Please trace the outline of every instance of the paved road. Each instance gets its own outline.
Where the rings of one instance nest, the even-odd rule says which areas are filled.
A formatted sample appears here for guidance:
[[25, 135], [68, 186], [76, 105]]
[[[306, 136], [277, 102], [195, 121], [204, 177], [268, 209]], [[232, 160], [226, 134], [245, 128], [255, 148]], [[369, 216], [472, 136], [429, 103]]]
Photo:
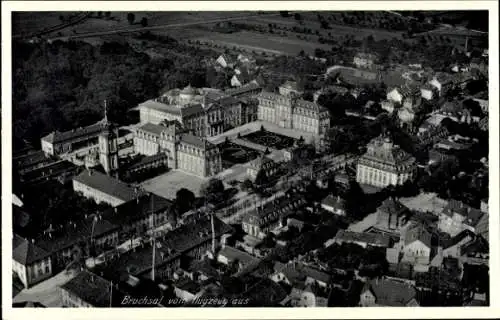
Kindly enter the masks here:
[[267, 14], [256, 14], [216, 19], [206, 20], [194, 22], [179, 23], [159, 25], [148, 27], [126, 28], [108, 31], [98, 32], [94, 32], [78, 34], [69, 36], [55, 37], [47, 39], [49, 41], [62, 40], [66, 40], [78, 38], [84, 38], [118, 34], [127, 33], [140, 32], [154, 30], [159, 30], [171, 28], [176, 28], [193, 26], [203, 24], [207, 24], [239, 20], [242, 20], [250, 18], [266, 16], [275, 16], [280, 14], [278, 13], [271, 13]]

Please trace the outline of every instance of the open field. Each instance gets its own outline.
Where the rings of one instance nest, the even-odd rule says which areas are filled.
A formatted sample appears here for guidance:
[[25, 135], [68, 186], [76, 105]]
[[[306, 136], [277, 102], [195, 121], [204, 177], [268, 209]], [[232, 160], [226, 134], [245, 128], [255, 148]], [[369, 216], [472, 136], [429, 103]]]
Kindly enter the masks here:
[[60, 16], [67, 17], [72, 13], [66, 12], [13, 12], [12, 15], [12, 31], [13, 35], [32, 33], [42, 31], [40, 30], [50, 28], [61, 24]]
[[[332, 23], [329, 23], [330, 29], [321, 29], [321, 26], [317, 19], [315, 15], [310, 17], [310, 19], [305, 19], [300, 23], [292, 17], [286, 18], [279, 16], [259, 17], [248, 19], [248, 23], [258, 23], [266, 25], [270, 23], [279, 26], [285, 26], [290, 28], [295, 26], [301, 28], [308, 28], [314, 30], [319, 30], [321, 36], [325, 37], [330, 33], [332, 37], [339, 38], [346, 36], [354, 36], [355, 38], [362, 39], [371, 35], [373, 36], [375, 40], [379, 40], [397, 38], [401, 38], [402, 34], [401, 32], [379, 29], [363, 28], [359, 28], [351, 26]], [[306, 13], [303, 13], [302, 16], [308, 17]]]
[[297, 55], [302, 49], [307, 53], [312, 54], [317, 47], [325, 50], [329, 50], [331, 46], [302, 40], [292, 37], [286, 37], [274, 36], [270, 34], [262, 34], [254, 32], [244, 31], [229, 34], [225, 34], [214, 32], [207, 30], [203, 36], [197, 37], [190, 39], [205, 42], [212, 42], [215, 44], [227, 46], [230, 48], [235, 47], [240, 47], [254, 51], [266, 51], [277, 54], [286, 54]]
[[192, 191], [196, 196], [200, 196], [200, 191], [202, 184], [207, 180], [193, 175], [191, 175], [178, 170], [173, 170], [164, 174], [151, 179], [144, 182], [141, 185], [145, 190], [151, 192], [168, 199], [175, 199], [177, 191], [182, 188], [186, 188]]

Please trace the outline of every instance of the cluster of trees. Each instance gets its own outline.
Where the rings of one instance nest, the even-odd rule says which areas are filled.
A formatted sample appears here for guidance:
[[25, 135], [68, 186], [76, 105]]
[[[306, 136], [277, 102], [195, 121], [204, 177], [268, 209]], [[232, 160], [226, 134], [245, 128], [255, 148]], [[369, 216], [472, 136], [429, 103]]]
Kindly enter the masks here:
[[17, 42], [13, 42], [13, 124], [14, 136], [29, 141], [38, 146], [40, 137], [55, 130], [69, 130], [76, 127], [85, 126], [100, 120], [103, 116], [103, 100], [107, 100], [109, 118], [119, 124], [128, 123], [127, 111], [141, 102], [156, 96], [161, 88], [172, 88], [186, 86], [189, 82], [194, 86], [202, 87], [207, 85], [207, 71], [203, 61], [210, 52], [181, 45], [176, 42], [156, 43], [164, 55], [163, 59], [152, 59], [147, 54], [139, 53], [126, 43], [110, 42], [95, 47], [87, 43], [74, 41], [56, 41], [52, 43], [33, 44]]
[[40, 234], [51, 225], [56, 226], [65, 224], [69, 221], [75, 222], [84, 219], [86, 215], [90, 215], [105, 211], [111, 207], [107, 204], [103, 203], [96, 204], [95, 201], [86, 198], [72, 190], [71, 186], [59, 184], [58, 182], [51, 182], [43, 187], [28, 187], [23, 190], [23, 194], [24, 210], [29, 213], [37, 213], [30, 216], [31, 221], [29, 227], [26, 231], [32, 237]]
[[345, 244], [334, 244], [326, 248], [319, 250], [317, 256], [319, 260], [325, 262], [331, 269], [336, 268], [348, 270], [359, 270], [360, 276], [365, 276], [371, 278], [381, 276], [387, 273], [388, 267], [388, 263], [386, 259], [385, 250], [381, 250], [377, 248], [364, 248], [356, 244], [347, 243]]

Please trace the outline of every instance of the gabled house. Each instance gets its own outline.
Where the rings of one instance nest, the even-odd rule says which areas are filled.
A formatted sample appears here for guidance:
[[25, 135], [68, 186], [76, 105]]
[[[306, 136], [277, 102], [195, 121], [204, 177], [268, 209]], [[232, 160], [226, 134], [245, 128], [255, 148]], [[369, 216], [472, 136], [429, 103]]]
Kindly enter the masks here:
[[322, 271], [312, 268], [296, 261], [293, 261], [286, 264], [278, 262], [274, 263], [274, 273], [270, 274], [270, 279], [278, 283], [283, 282], [293, 287], [299, 284], [308, 285], [316, 285], [322, 288], [329, 288], [331, 280], [331, 275]]
[[439, 221], [438, 226], [439, 230], [454, 236], [466, 229], [476, 233], [476, 228], [479, 224], [485, 213], [478, 209], [469, 206], [460, 201], [452, 199], [439, 215]]
[[321, 205], [322, 208], [327, 211], [337, 215], [344, 216], [346, 215], [346, 204], [345, 200], [338, 196], [329, 195], [329, 196], [322, 200]]
[[25, 287], [28, 288], [35, 284], [52, 276], [52, 264], [51, 253], [37, 246], [34, 241], [30, 241], [20, 237], [14, 233], [13, 243], [12, 270], [19, 278]]
[[396, 281], [384, 279], [374, 279], [374, 280], [367, 282], [361, 293], [360, 300], [360, 306], [365, 307], [414, 307], [419, 306], [417, 299], [417, 292], [415, 288], [408, 284]]
[[222, 67], [223, 68], [233, 68], [235, 63], [234, 59], [232, 59], [229, 55], [225, 54], [221, 54], [216, 60], [216, 63]]
[[399, 230], [408, 221], [409, 209], [400, 202], [394, 198], [388, 198], [382, 202], [381, 206], [378, 207], [376, 212], [377, 220], [376, 227], [383, 230]]
[[432, 238], [432, 234], [428, 231], [424, 225], [417, 223], [419, 224], [410, 225], [408, 229], [406, 230], [404, 238], [403, 255], [402, 261], [405, 262], [411, 263], [415, 265], [427, 265], [430, 263], [432, 246], [431, 243]]

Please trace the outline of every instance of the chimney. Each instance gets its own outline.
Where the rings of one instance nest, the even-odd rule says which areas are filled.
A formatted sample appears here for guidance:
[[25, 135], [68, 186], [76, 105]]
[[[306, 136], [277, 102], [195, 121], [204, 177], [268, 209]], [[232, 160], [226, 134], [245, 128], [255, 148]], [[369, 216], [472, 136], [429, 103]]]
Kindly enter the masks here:
[[31, 243], [34, 244], [35, 243], [35, 239], [31, 239]]
[[117, 213], [118, 213], [118, 208], [116, 207], [114, 207], [114, 212]]

